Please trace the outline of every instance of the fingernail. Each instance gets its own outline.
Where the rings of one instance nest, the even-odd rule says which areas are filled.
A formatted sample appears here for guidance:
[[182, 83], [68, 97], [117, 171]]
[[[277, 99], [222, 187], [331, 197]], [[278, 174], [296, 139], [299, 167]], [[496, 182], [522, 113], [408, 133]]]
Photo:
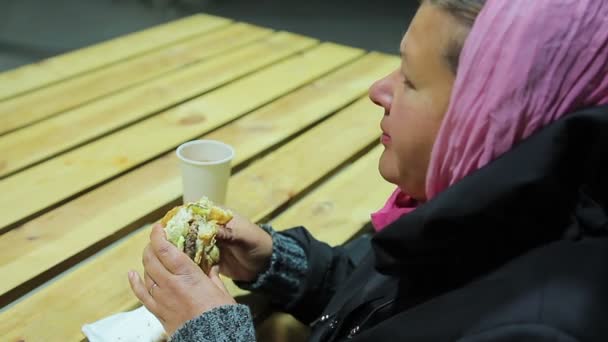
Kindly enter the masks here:
[[129, 279], [133, 279], [135, 276], [135, 272], [133, 271], [129, 271], [128, 274]]

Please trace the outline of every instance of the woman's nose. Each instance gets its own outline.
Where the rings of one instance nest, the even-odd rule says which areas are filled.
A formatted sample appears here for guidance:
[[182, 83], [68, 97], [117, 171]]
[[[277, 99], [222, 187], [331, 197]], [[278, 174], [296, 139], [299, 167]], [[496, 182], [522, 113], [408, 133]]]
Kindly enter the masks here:
[[375, 82], [369, 89], [369, 97], [371, 101], [385, 109], [385, 114], [389, 111], [392, 103], [393, 97], [393, 80], [394, 72]]

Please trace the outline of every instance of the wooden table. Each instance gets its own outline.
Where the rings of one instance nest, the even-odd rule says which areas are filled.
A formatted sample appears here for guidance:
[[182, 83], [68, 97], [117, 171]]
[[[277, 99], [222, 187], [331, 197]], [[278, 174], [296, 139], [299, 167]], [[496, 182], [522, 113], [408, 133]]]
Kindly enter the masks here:
[[[141, 269], [141, 252], [148, 240], [149, 225], [180, 200], [181, 184], [174, 149], [183, 142], [201, 137], [221, 140], [234, 146], [237, 152], [226, 205], [257, 222], [270, 221], [279, 229], [304, 224], [319, 238], [335, 245], [348, 239], [369, 220], [369, 212], [381, 206], [392, 189], [377, 173], [379, 123], [382, 112], [365, 97], [370, 84], [399, 65], [396, 57], [328, 43], [286, 32], [280, 32], [206, 15], [196, 15], [0, 74], [0, 279], [0, 340], [5, 341], [82, 341], [81, 325], [139, 305], [129, 288], [126, 275], [129, 268]], [[234, 295], [243, 293], [231, 285]]]

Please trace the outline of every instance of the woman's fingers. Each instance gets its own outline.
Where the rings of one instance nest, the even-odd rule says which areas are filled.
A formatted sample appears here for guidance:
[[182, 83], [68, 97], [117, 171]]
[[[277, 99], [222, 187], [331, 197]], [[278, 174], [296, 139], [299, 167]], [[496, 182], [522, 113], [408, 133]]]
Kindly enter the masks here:
[[[164, 285], [167, 279], [172, 275], [170, 271], [167, 270], [162, 262], [158, 258], [150, 244], [148, 244], [144, 250], [142, 261], [145, 271], [145, 275], [155, 282], [160, 285]], [[149, 289], [152, 285], [152, 283], [148, 284], [148, 280], [147, 279], [146, 284]]]
[[[180, 251], [166, 239], [165, 233], [161, 225], [157, 224], [153, 226], [153, 228], [150, 237], [151, 243], [150, 243], [152, 251], [157, 258], [171, 274], [181, 274], [188, 273], [188, 269], [193, 263], [187, 256], [187, 255]], [[154, 273], [150, 275], [154, 277]]]
[[144, 274], [144, 283], [146, 288], [151, 295], [152, 293], [152, 289], [154, 286], [158, 286], [158, 285], [155, 280], [151, 277], [147, 271], [145, 271]]
[[145, 286], [138, 273], [134, 271], [129, 271], [128, 276], [129, 282], [132, 290], [135, 295], [146, 308], [153, 313], [156, 314], [157, 309], [157, 305], [154, 299]]
[[234, 227], [224, 226], [220, 226], [217, 233], [216, 238], [219, 240], [226, 242], [235, 241], [236, 239], [235, 232], [233, 228]]

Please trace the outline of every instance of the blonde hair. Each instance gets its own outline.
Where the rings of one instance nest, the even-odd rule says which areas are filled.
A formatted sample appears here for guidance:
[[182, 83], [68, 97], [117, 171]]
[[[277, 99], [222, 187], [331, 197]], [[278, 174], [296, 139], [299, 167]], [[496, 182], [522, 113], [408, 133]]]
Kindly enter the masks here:
[[463, 26], [464, 30], [460, 30], [460, 32], [456, 32], [450, 43], [447, 46], [445, 54], [447, 61], [454, 74], [456, 74], [461, 51], [462, 51], [466, 38], [476, 19], [486, 1], [487, 0], [422, 0], [422, 2], [427, 2], [444, 10], [455, 18]]
[[472, 27], [477, 16], [480, 12], [486, 0], [425, 0], [432, 4], [440, 7], [445, 10], [456, 18], [460, 22], [468, 27]]

